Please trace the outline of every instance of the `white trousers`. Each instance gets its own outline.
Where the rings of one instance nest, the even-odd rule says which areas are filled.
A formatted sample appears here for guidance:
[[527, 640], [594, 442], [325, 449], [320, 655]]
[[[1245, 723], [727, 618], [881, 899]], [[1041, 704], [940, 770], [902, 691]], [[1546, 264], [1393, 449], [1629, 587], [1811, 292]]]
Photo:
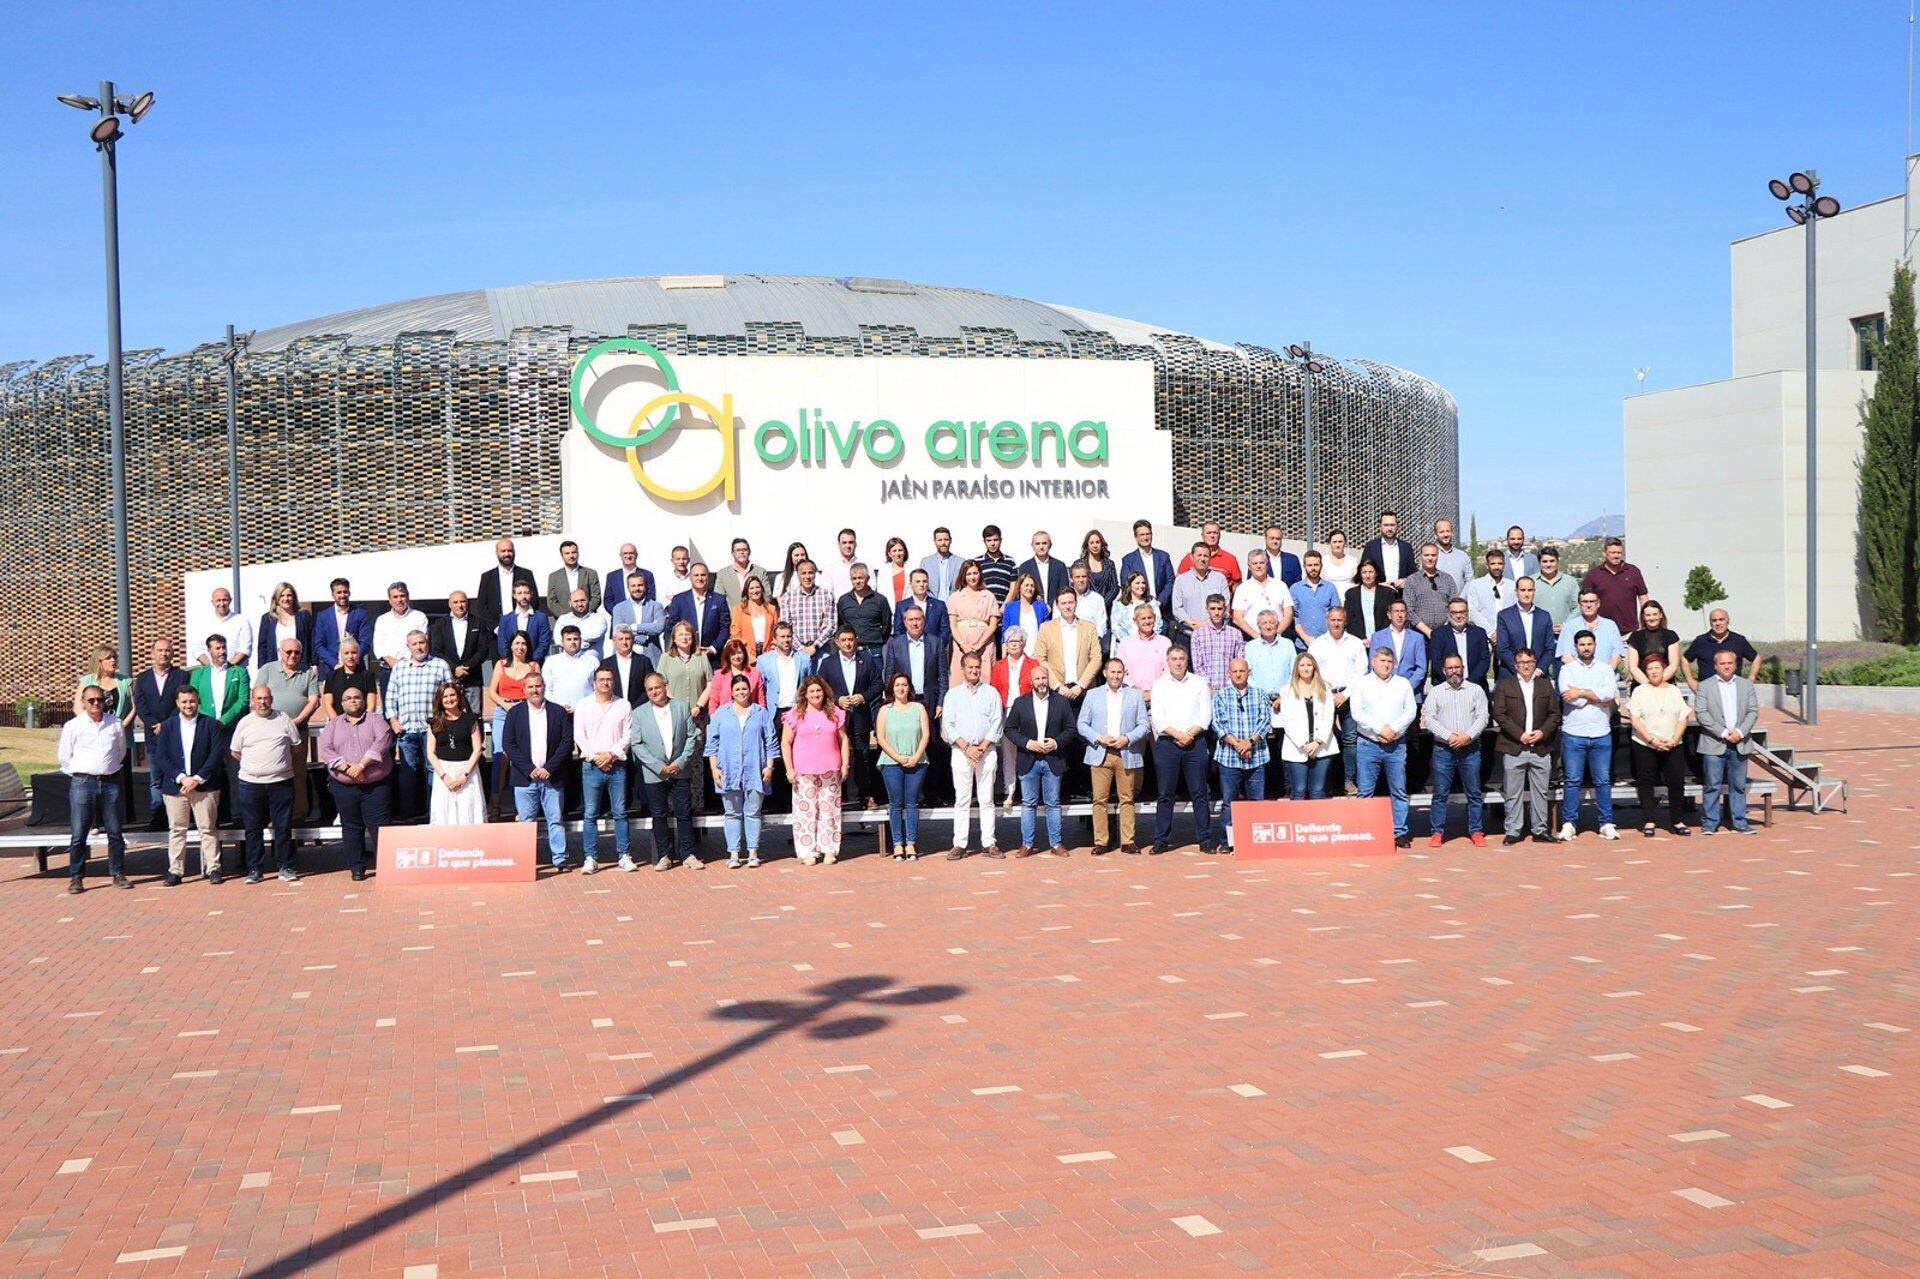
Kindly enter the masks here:
[[965, 849], [968, 845], [971, 829], [972, 809], [977, 800], [983, 846], [996, 847], [994, 785], [998, 762], [997, 751], [989, 747], [977, 762], [969, 758], [965, 751], [955, 748], [951, 753], [951, 767], [955, 798], [953, 813], [953, 847]]

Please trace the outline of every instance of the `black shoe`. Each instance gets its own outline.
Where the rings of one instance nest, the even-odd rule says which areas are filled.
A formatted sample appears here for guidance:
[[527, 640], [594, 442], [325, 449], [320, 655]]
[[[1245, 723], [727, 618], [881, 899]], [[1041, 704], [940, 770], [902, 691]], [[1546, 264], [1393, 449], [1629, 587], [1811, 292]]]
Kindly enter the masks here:
[[212, 885], [220, 885], [223, 881], [223, 877], [218, 869], [213, 869], [206, 872], [206, 878], [208, 883]]
[[112, 882], [114, 887], [121, 889], [132, 889], [134, 886], [130, 880], [123, 874], [117, 874], [112, 876]]
[[1165, 854], [1168, 850], [1168, 845], [1156, 841], [1149, 850], [1149, 855], [1158, 856]]
[[356, 867], [351, 870], [351, 878], [353, 882], [364, 882], [366, 875], [364, 869]]
[[248, 884], [258, 884], [263, 882], [263, 876], [261, 872], [257, 871], [249, 871], [245, 877], [244, 882]]
[[1395, 837], [1394, 842], [1394, 846], [1398, 849], [1405, 849], [1410, 848], [1412, 843], [1411, 835], [1403, 834]]
[[182, 881], [180, 876], [169, 871], [164, 876], [164, 884], [169, 887], [173, 887], [180, 886]]
[[1508, 847], [1519, 844], [1522, 840], [1522, 837], [1518, 835], [1506, 835], [1502, 841], [1502, 845]]

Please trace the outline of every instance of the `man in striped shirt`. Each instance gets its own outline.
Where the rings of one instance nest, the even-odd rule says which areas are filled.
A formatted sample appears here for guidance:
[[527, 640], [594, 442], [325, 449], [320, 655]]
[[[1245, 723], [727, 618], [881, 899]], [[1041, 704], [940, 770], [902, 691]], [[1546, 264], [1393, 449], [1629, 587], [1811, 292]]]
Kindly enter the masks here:
[[1015, 580], [1017, 571], [1016, 563], [1011, 557], [1001, 553], [1002, 534], [998, 525], [988, 524], [982, 532], [984, 550], [977, 560], [981, 569], [983, 587], [992, 593], [997, 603], [1004, 604]]

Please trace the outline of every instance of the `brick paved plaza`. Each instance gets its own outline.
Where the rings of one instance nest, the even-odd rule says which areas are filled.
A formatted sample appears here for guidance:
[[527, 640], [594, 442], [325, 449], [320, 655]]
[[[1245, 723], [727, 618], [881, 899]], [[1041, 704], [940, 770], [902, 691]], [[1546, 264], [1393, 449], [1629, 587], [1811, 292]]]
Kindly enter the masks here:
[[0, 1159], [0, 1272], [13, 1275], [919, 1274], [1874, 1274], [1920, 1268], [1919, 837], [1913, 827], [1920, 721], [1833, 711], [1821, 729], [1774, 728], [1854, 783], [1851, 815], [1786, 813], [1762, 835], [1474, 850], [1463, 841], [1384, 859], [1240, 863], [1182, 852], [1167, 857], [898, 864], [870, 856], [808, 871], [784, 855], [758, 871], [571, 875], [516, 889], [383, 891], [328, 866], [297, 884], [160, 887], [145, 858], [138, 891], [67, 896], [19, 860], [0, 879], [0, 1074], [7, 1086]]

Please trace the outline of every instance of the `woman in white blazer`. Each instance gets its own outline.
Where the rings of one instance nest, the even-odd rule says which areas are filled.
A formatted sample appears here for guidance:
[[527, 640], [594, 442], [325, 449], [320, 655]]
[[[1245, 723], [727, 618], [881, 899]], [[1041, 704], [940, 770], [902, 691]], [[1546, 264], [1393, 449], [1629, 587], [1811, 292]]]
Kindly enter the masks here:
[[1282, 745], [1281, 754], [1289, 799], [1326, 799], [1327, 780], [1332, 760], [1339, 754], [1335, 739], [1335, 708], [1331, 696], [1319, 674], [1315, 658], [1303, 653], [1296, 660], [1288, 687], [1281, 693]]

